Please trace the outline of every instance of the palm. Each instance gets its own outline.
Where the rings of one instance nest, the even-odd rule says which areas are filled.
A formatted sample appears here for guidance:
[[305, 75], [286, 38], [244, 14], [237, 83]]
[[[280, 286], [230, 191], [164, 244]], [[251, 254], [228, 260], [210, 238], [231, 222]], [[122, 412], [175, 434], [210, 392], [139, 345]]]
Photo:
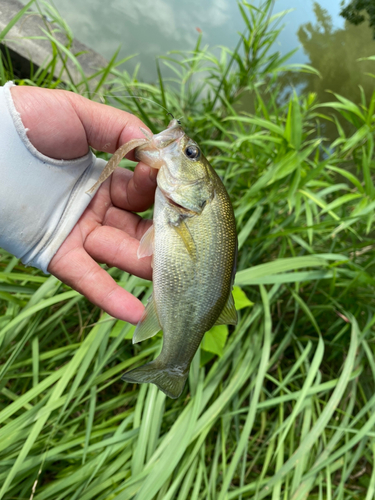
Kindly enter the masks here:
[[[137, 259], [137, 252], [139, 241], [152, 222], [148, 220], [144, 220], [132, 211], [145, 210], [150, 205], [150, 196], [131, 200], [130, 195], [134, 181], [132, 172], [122, 169], [117, 169], [111, 178], [102, 185], [74, 228], [57, 252], [49, 266], [49, 271], [63, 281], [82, 293], [90, 300], [114, 316], [134, 323], [138, 321], [143, 311], [143, 306], [140, 301], [123, 289], [99, 266], [97, 262], [105, 263], [111, 267], [114, 266], [143, 278], [151, 279], [151, 258]], [[136, 173], [141, 176], [141, 172]]]

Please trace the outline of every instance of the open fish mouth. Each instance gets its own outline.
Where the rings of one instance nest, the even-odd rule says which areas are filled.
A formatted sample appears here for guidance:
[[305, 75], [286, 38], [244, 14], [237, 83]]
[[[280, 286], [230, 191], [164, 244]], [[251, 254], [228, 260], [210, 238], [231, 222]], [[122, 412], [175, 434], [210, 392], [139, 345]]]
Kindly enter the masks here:
[[157, 150], [159, 151], [165, 148], [171, 144], [176, 141], [176, 137], [173, 135], [168, 135], [166, 134], [161, 137], [154, 136], [150, 141], [143, 144], [136, 149], [136, 156], [137, 158], [137, 153], [148, 152], [148, 151]]
[[[148, 155], [155, 156], [156, 154], [160, 155], [164, 149], [173, 143], [178, 142], [182, 139], [185, 134], [180, 124], [177, 120], [173, 119], [170, 123], [167, 129], [159, 133], [152, 136], [149, 141], [143, 144], [136, 149], [135, 153], [136, 159], [143, 160], [144, 162], [144, 155]], [[161, 167], [157, 164], [153, 165], [149, 165], [155, 168], [159, 168]]]
[[184, 207], [176, 202], [171, 198], [167, 197], [167, 201], [172, 205], [180, 210], [184, 211], [185, 212], [190, 212], [192, 211]]
[[159, 187], [160, 190], [167, 201], [170, 205], [178, 210], [178, 211], [183, 213], [187, 215], [195, 215], [195, 212], [194, 212], [188, 208], [185, 207], [177, 202], [171, 198], [171, 195]]

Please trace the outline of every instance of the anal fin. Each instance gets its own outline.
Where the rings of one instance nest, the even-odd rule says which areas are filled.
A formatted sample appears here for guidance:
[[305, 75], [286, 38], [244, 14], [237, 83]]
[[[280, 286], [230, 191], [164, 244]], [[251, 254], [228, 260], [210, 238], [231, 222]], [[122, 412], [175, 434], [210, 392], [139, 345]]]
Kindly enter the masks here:
[[215, 325], [227, 324], [232, 325], [236, 325], [237, 323], [237, 310], [236, 312], [233, 296], [231, 291], [225, 306], [218, 319], [216, 320]]
[[144, 312], [134, 332], [132, 340], [133, 344], [138, 343], [142, 341], [152, 337], [161, 330], [161, 328], [157, 314], [155, 302], [152, 295], [147, 304]]

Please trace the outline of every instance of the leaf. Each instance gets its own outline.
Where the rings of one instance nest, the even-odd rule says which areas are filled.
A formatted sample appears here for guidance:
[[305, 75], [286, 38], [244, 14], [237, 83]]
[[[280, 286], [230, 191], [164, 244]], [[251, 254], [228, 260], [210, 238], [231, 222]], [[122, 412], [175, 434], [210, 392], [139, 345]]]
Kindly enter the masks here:
[[329, 265], [328, 260], [346, 261], [348, 258], [339, 254], [320, 254], [316, 255], [288, 258], [281, 258], [274, 261], [252, 267], [238, 272], [235, 279], [236, 285], [246, 285], [253, 284], [255, 279], [257, 280], [266, 276], [269, 276], [287, 271], [291, 271], [305, 267], [313, 267], [311, 266], [326, 267]]
[[359, 191], [363, 193], [364, 189], [359, 180], [351, 173], [343, 169], [334, 166], [328, 165], [327, 164], [327, 169], [331, 170], [340, 174], [345, 177], [357, 187]]
[[234, 286], [232, 291], [236, 310], [238, 310], [242, 309], [246, 307], [252, 306], [255, 304], [251, 301], [250, 301], [244, 292], [240, 287], [236, 286]]
[[286, 123], [285, 128], [285, 137], [286, 139], [294, 149], [299, 150], [301, 145], [302, 137], [302, 117], [300, 107], [297, 97], [295, 93], [293, 100], [290, 100], [288, 114]]
[[126, 325], [128, 323], [124, 322], [126, 321], [118, 320], [114, 326], [111, 332], [110, 336], [112, 337], [116, 337], [121, 334], [121, 333], [123, 329]]
[[35, 2], [35, 0], [31, 0], [20, 10], [19, 11], [10, 21], [0, 33], [0, 41], [2, 41], [7, 34], [11, 29], [17, 22], [17, 21], [23, 17], [25, 13], [29, 10], [30, 6]]
[[243, 245], [247, 238], [258, 221], [263, 211], [263, 208], [260, 204], [255, 210], [245, 225], [242, 229], [238, 236], [238, 248], [240, 249]]
[[232, 120], [240, 122], [248, 123], [253, 124], [262, 128], [265, 128], [277, 135], [284, 136], [284, 129], [273, 122], [269, 120], [267, 120], [257, 117], [245, 117], [237, 115], [237, 116], [225, 118], [225, 121]]
[[343, 153], [357, 147], [363, 143], [364, 139], [368, 137], [371, 133], [370, 129], [367, 125], [363, 125], [362, 127], [349, 138], [346, 140], [345, 145], [342, 150], [342, 154]]
[[207, 332], [205, 334], [201, 345], [203, 350], [217, 354], [220, 358], [223, 354], [223, 349], [225, 345], [228, 334], [228, 329], [227, 325], [217, 325], [212, 328]]

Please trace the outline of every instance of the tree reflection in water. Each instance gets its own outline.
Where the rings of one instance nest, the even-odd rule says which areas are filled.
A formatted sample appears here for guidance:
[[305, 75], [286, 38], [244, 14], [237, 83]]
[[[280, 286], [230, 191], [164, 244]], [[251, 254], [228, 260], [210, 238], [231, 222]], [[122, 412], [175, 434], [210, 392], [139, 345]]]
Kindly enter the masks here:
[[[287, 103], [292, 93], [296, 91], [298, 95], [316, 94], [316, 100], [320, 105], [337, 100], [333, 93], [338, 94], [360, 105], [365, 101], [369, 103], [371, 96], [375, 89], [375, 43], [372, 30], [367, 21], [358, 26], [346, 21], [343, 28], [334, 28], [331, 17], [316, 1], [314, 4], [315, 22], [301, 25], [298, 30], [297, 35], [305, 53], [309, 59], [306, 63], [320, 72], [320, 77], [308, 71], [289, 71], [279, 74], [276, 80], [265, 81], [255, 89], [251, 80], [238, 96], [234, 106], [237, 111], [252, 114], [256, 113], [257, 93], [261, 94], [262, 99], [266, 102], [278, 95], [275, 106], [280, 106]], [[332, 121], [320, 121], [319, 127], [316, 131], [316, 135], [325, 137], [331, 143], [336, 139], [338, 134], [336, 122]], [[352, 127], [349, 120], [342, 120], [340, 114], [330, 107], [320, 107], [319, 112], [330, 117], [337, 117], [347, 137], [353, 134], [356, 129]], [[374, 59], [365, 60], [370, 57]]]
[[[375, 56], [375, 43], [372, 30], [367, 23], [356, 26], [346, 20], [344, 28], [334, 29], [331, 18], [325, 10], [318, 3], [314, 3], [315, 23], [306, 23], [298, 29], [298, 37], [305, 53], [309, 58], [309, 64], [320, 72], [321, 78], [308, 73], [285, 73], [281, 78], [280, 82], [284, 90], [283, 96], [287, 97], [294, 88], [298, 89], [300, 93], [315, 93], [319, 103], [329, 102], [336, 99], [330, 92], [334, 92], [360, 104], [364, 98], [368, 102], [374, 90], [375, 84], [374, 76], [369, 76], [375, 73], [375, 60], [359, 60], [368, 57]], [[333, 124], [326, 127], [325, 134], [331, 137], [337, 134], [337, 127]], [[326, 111], [331, 115], [335, 112], [331, 109]], [[345, 127], [349, 127], [349, 122], [345, 121]], [[345, 133], [351, 133], [348, 128]]]

